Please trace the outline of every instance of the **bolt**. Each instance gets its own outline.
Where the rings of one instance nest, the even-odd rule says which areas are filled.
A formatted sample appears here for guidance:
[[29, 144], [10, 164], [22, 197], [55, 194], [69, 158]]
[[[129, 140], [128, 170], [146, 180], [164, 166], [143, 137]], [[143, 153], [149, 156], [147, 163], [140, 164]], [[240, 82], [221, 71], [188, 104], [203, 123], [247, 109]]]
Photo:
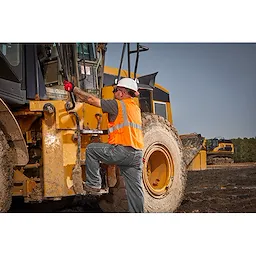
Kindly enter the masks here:
[[153, 186], [158, 186], [158, 184], [160, 180], [158, 179], [157, 178], [153, 184]]
[[55, 110], [55, 107], [50, 103], [46, 103], [43, 108], [44, 113], [45, 112], [48, 112], [49, 114], [53, 114]]
[[78, 139], [78, 137], [77, 133], [75, 133], [72, 135], [72, 139], [75, 143]]

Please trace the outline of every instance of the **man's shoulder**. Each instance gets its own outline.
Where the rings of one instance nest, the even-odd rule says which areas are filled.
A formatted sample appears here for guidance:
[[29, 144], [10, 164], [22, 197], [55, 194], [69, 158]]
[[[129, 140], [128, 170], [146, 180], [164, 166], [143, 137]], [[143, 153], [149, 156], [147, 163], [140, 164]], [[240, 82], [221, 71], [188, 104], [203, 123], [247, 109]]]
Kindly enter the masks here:
[[102, 102], [109, 102], [107, 103], [111, 102], [109, 103], [113, 102], [117, 102], [116, 101], [115, 99], [101, 99]]
[[114, 99], [101, 99], [101, 104], [102, 104], [105, 105], [103, 104], [108, 105], [117, 105], [117, 101]]

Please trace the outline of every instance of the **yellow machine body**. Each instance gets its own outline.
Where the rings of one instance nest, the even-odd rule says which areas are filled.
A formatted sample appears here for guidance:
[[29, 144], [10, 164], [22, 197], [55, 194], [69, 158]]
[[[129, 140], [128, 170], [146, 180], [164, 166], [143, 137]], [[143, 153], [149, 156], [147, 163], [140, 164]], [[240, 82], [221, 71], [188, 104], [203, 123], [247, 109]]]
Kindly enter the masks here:
[[234, 145], [231, 140], [229, 140], [222, 138], [216, 138], [212, 139], [208, 139], [207, 142], [207, 164], [211, 165], [212, 164], [227, 164], [234, 163]]
[[225, 142], [221, 142], [217, 144], [219, 145], [214, 148], [213, 149], [213, 150], [208, 152], [208, 154], [213, 154], [211, 153], [217, 154], [215, 153], [220, 153], [220, 154], [224, 152], [226, 153], [228, 152], [224, 149], [226, 148], [230, 148], [230, 152], [229, 150], [228, 153], [233, 154], [234, 152], [234, 147], [233, 143], [229, 142], [230, 143]]
[[193, 160], [187, 168], [188, 171], [192, 171], [205, 170], [207, 169], [206, 154], [206, 149], [201, 149], [200, 151]]
[[[44, 183], [42, 198], [52, 197], [56, 198], [74, 194], [72, 187], [72, 170], [76, 162], [76, 152], [77, 148], [76, 137], [76, 124], [74, 116], [71, 112], [67, 112], [65, 108], [65, 101], [30, 101], [30, 106], [29, 113], [41, 113], [45, 115], [41, 122], [42, 156], [42, 163], [38, 163], [38, 166], [31, 166], [37, 168], [43, 167], [43, 185]], [[102, 110], [84, 103], [77, 103], [74, 111], [77, 112], [81, 121], [80, 126], [81, 129], [87, 128], [92, 129], [96, 129], [98, 124], [95, 114], [102, 114]], [[85, 162], [85, 151], [86, 147], [94, 137], [93, 135], [83, 135], [81, 143], [81, 162]], [[26, 195], [33, 192], [31, 191], [27, 191], [27, 187], [22, 184], [22, 187], [14, 187], [14, 195]], [[23, 182], [25, 178], [20, 169], [17, 169], [14, 178], [14, 185]], [[44, 111], [44, 106], [47, 104], [51, 104], [55, 109], [54, 113], [49, 114]], [[101, 135], [101, 142], [107, 141], [107, 135]], [[28, 141], [32, 132], [32, 131], [28, 130], [26, 132]], [[104, 125], [102, 124], [101, 129], [105, 129]], [[103, 115], [103, 120], [107, 116]], [[26, 183], [30, 182], [28, 178]], [[22, 170], [26, 169], [26, 165]], [[20, 121], [22, 126], [22, 121]]]
[[[201, 145], [201, 149], [195, 154], [194, 155], [191, 161], [187, 166], [187, 170], [190, 171], [196, 171], [203, 170], [207, 169], [206, 152], [206, 140], [203, 136], [201, 139], [202, 140]], [[190, 142], [198, 136], [197, 134], [184, 134], [179, 136], [182, 138], [183, 138], [182, 140], [184, 145], [184, 149], [186, 153], [186, 148], [189, 153], [191, 150], [190, 144], [186, 145], [186, 143], [184, 143], [184, 139], [183, 137], [188, 137]]]

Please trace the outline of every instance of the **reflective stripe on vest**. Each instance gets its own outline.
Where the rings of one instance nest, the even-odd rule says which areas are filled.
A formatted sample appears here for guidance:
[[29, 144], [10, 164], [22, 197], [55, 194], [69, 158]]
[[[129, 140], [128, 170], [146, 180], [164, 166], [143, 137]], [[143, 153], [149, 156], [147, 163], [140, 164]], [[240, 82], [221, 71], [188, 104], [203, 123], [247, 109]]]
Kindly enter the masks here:
[[128, 122], [126, 107], [124, 102], [123, 101], [119, 101], [121, 102], [122, 113], [124, 121], [123, 123], [115, 125], [116, 126], [111, 127], [108, 129], [109, 133], [113, 132], [113, 131], [117, 130], [126, 126], [131, 126], [129, 127], [136, 128], [142, 130], [142, 129], [141, 125], [136, 124], [134, 123]]

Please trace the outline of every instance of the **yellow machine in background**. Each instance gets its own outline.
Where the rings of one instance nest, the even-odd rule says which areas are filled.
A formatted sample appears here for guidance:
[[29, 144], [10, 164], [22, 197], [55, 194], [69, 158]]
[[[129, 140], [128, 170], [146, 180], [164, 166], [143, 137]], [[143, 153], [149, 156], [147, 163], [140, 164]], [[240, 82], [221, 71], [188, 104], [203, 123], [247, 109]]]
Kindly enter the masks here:
[[234, 163], [234, 145], [231, 140], [229, 140], [222, 138], [215, 138], [213, 139], [207, 139], [206, 148], [207, 146], [207, 163], [208, 165], [217, 164], [227, 164]]
[[[80, 88], [101, 98], [108, 99], [113, 99], [112, 89], [115, 81], [123, 77], [129, 77], [138, 78], [140, 95], [137, 100], [142, 112], [142, 117], [144, 140], [142, 178], [146, 212], [173, 212], [181, 203], [185, 189], [186, 179], [186, 168], [191, 162], [201, 149], [203, 140], [200, 135], [195, 134], [191, 137], [181, 138], [173, 126], [169, 94], [168, 90], [155, 83], [156, 73], [144, 76], [136, 75], [139, 53], [148, 49], [138, 44], [136, 50], [131, 51], [128, 44], [124, 44], [119, 69], [105, 67], [106, 44], [100, 43], [54, 44], [18, 44], [5, 43], [0, 45], [0, 193], [0, 212], [6, 212], [10, 208], [12, 196], [18, 196], [23, 197], [25, 202], [40, 202], [50, 200], [60, 200], [65, 197], [81, 195], [83, 191], [83, 182], [85, 178], [85, 153], [87, 145], [92, 142], [108, 142], [107, 115], [102, 113], [101, 109], [82, 103], [76, 102], [74, 95], [66, 92], [63, 88], [64, 79], [70, 81]], [[103, 211], [112, 212], [126, 212], [128, 208], [125, 190], [125, 184], [117, 166], [101, 164], [101, 169], [103, 194], [98, 198], [99, 204]], [[134, 72], [130, 72], [130, 64], [127, 71], [122, 71], [122, 64], [125, 47], [128, 46], [128, 64], [130, 54], [137, 54]]]

